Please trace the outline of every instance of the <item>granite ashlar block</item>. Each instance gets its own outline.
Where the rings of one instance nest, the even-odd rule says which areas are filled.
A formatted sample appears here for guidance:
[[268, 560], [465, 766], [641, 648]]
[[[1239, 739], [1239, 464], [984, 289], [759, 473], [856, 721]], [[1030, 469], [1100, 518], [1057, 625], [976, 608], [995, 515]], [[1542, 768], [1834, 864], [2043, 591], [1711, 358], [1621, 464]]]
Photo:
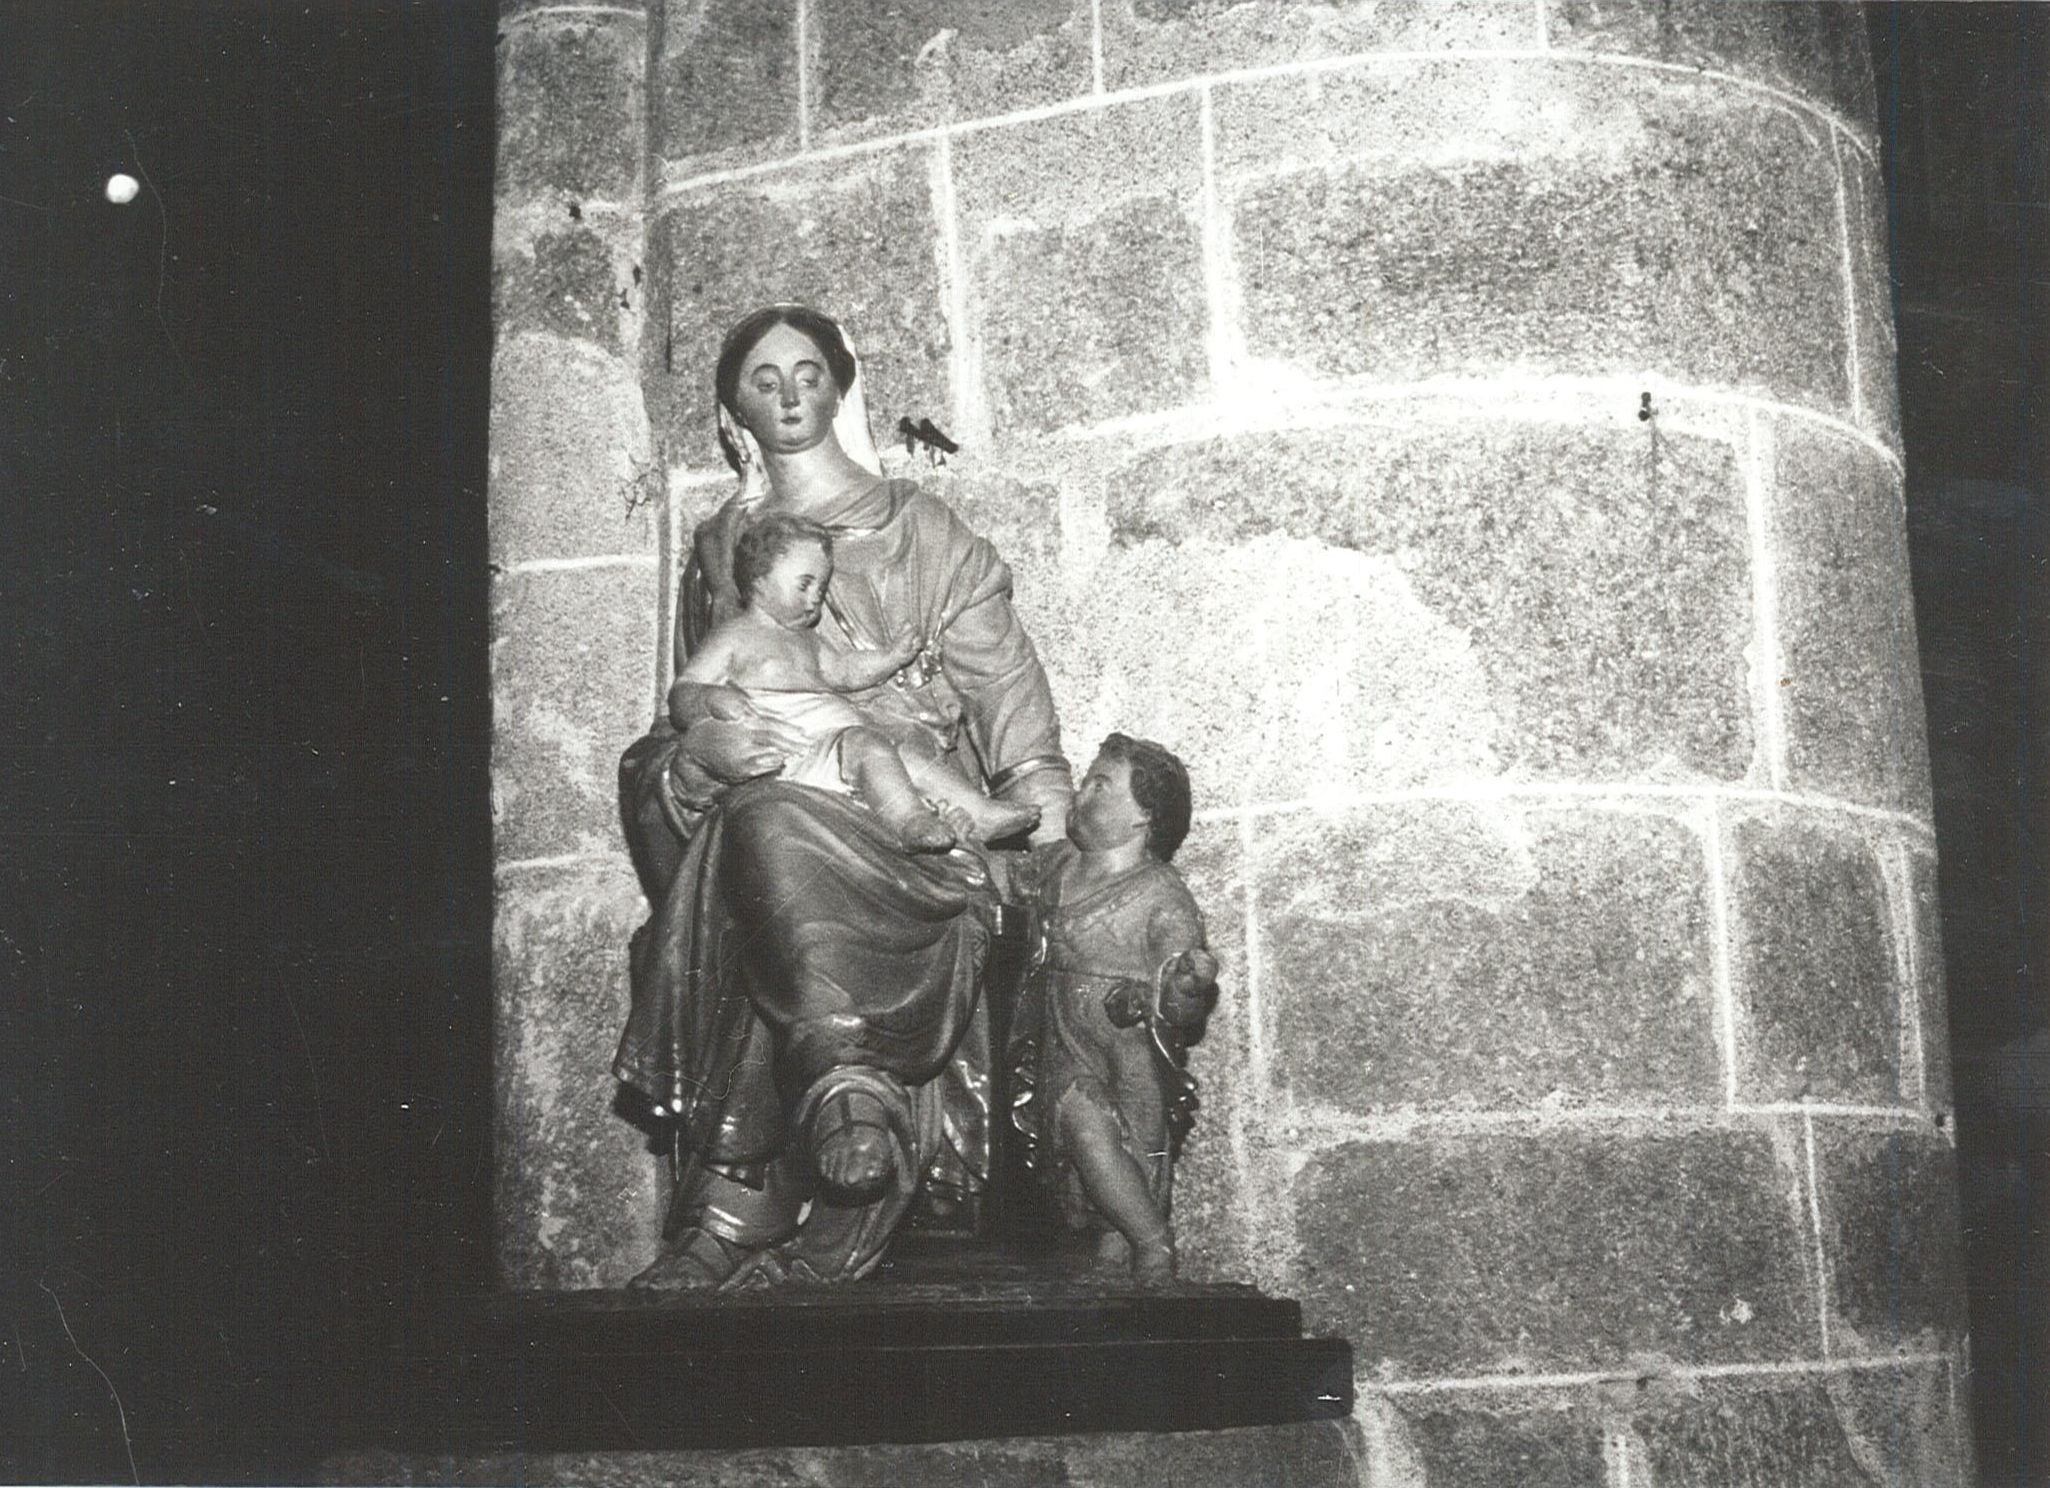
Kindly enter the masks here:
[[[1220, 97], [1217, 152], [1242, 294], [1242, 330], [1250, 354], [1311, 375], [1396, 381], [1508, 372], [1659, 377], [1730, 388], [1848, 415], [1847, 325], [1834, 156], [1822, 126], [1747, 95], [1676, 75], [1528, 60], [1374, 64]], [[1261, 157], [1300, 118], [1322, 121], [1271, 165]], [[1321, 139], [1329, 162], [1311, 170], [1288, 167], [1315, 155]]]
[[1818, 1119], [1815, 1128], [1824, 1248], [1829, 1268], [1830, 1330], [1834, 1352], [1848, 1356], [1902, 1348], [1939, 1349], [1953, 1345], [1966, 1329], [1955, 1150], [1933, 1130], [1878, 1130]]
[[571, 853], [617, 853], [625, 863], [615, 772], [620, 751], [648, 728], [656, 699], [656, 574], [653, 564], [521, 573], [502, 577], [494, 585], [491, 642], [493, 694], [492, 784], [495, 857], [500, 862]]
[[1092, 89], [1091, 8], [1087, 0], [901, 0], [881, 7], [868, 0], [811, 0], [813, 127], [848, 135], [915, 129], [941, 123], [982, 118], [1080, 96]]
[[623, 266], [613, 245], [603, 235], [569, 222], [563, 230], [538, 233], [531, 243], [531, 254], [500, 255], [493, 268], [493, 324], [501, 342], [518, 333], [533, 331], [589, 342], [609, 354], [621, 353], [626, 320], [640, 301], [640, 287], [633, 281], [631, 255]]
[[654, 514], [662, 502], [639, 388], [629, 367], [579, 342], [548, 334], [507, 337], [502, 334], [493, 362], [490, 444], [489, 544], [493, 562], [503, 567], [521, 560], [654, 553]]
[[[498, 14], [501, 21], [510, 20], [518, 16], [547, 10], [566, 3], [566, 0], [498, 0]], [[649, 6], [649, 0], [606, 0], [612, 9], [637, 11], [645, 13]]]
[[1747, 540], [1736, 459], [1722, 442], [1665, 434], [1656, 453], [1637, 430], [1395, 416], [1342, 429], [1246, 435], [1148, 451], [1128, 458], [1105, 477], [1110, 541], [1055, 655], [1077, 717], [1116, 717], [1185, 741], [1209, 779], [1238, 782], [1246, 800], [1270, 801], [1506, 774], [1539, 780], [1746, 779], [1753, 753], [1746, 652], [1752, 628]]
[[1356, 1113], [1388, 1107], [1442, 1108], [1721, 1103], [1703, 847], [1695, 831], [1668, 816], [1600, 811], [1535, 812], [1432, 803], [1368, 808], [1339, 817], [1264, 823], [1258, 876], [1266, 997], [1276, 1013], [1276, 1068], [1297, 1099]]
[[546, 14], [507, 29], [499, 46], [497, 109], [498, 133], [496, 188], [499, 200], [514, 202], [551, 192], [572, 200], [595, 198], [621, 202], [633, 196], [640, 176], [644, 123], [645, 25], [640, 19], [624, 16]]
[[1604, 1427], [1598, 1403], [1585, 1396], [1533, 1391], [1526, 1393], [1470, 1395], [1465, 1392], [1383, 1397], [1378, 1412], [1386, 1456], [1412, 1467], [1424, 1485], [1453, 1485], [1462, 1488], [1605, 1488]]
[[958, 228], [969, 279], [969, 299], [990, 419], [999, 439], [1173, 407], [1201, 398], [1207, 385], [1207, 314], [1197, 211], [1199, 131], [1195, 100], [1175, 95], [969, 134], [956, 141], [953, 156]]
[[1345, 1144], [1314, 1156], [1295, 1182], [1302, 1297], [1314, 1330], [1336, 1329], [1352, 1340], [1362, 1379], [1623, 1368], [1648, 1354], [1693, 1364], [1795, 1358], [1813, 1349], [1816, 1320], [1793, 1145], [1765, 1129], [1553, 1130]]
[[1731, 959], [1737, 1029], [1739, 1098], [1750, 1101], [1892, 1102], [1899, 1098], [1900, 989], [1892, 911], [1884, 876], [1873, 849], [1857, 830], [1788, 811], [1742, 818], [1726, 827], [1725, 850], [1734, 941]]
[[1537, 17], [1528, 0], [1463, 0], [1458, 5], [1432, 0], [1202, 0], [1107, 0], [1102, 9], [1105, 84], [1113, 90], [1232, 70], [1313, 61], [1380, 51], [1431, 51], [1532, 46], [1537, 42]]
[[1931, 810], [1927, 740], [1900, 483], [1890, 466], [1862, 444], [1784, 420], [1777, 426], [1767, 525], [1777, 573], [1777, 627], [1782, 661], [1781, 704], [1786, 726], [1789, 785], [1798, 790], [1904, 811], [1927, 820]]
[[[1190, 1050], [1189, 1067], [1200, 1082], [1200, 1110], [1174, 1169], [1173, 1208], [1181, 1275], [1197, 1281], [1245, 1281], [1253, 1279], [1256, 1252], [1272, 1258], [1285, 1250], [1274, 1208], [1261, 1202], [1232, 1139], [1235, 1126], [1243, 1131], [1256, 1117], [1261, 1097], [1248, 1062], [1247, 949], [1243, 909], [1245, 867], [1237, 822], [1215, 821], [1196, 824], [1174, 860], [1204, 916], [1209, 943], [1220, 964], [1219, 997], [1202, 1039]], [[1071, 739], [1068, 751], [1080, 759], [1093, 753], [1092, 740]], [[1204, 782], [1194, 782], [1201, 800]], [[1255, 1161], [1272, 1161], [1264, 1151]]]
[[1171, 408], [1200, 398], [1207, 385], [1207, 313], [1203, 299], [1200, 231], [1185, 202], [1153, 197], [1113, 206], [1091, 223], [1009, 229], [987, 241], [977, 262], [984, 378], [993, 431], [999, 439]]
[[708, 166], [740, 157], [759, 158], [794, 152], [799, 142], [798, 0], [693, 0], [668, 6], [655, 73], [659, 98], [656, 149], [662, 159]]
[[1830, 111], [1872, 144], [1876, 96], [1863, 15], [1853, 6], [1797, 4], [1729, 4], [1711, 0], [1545, 0], [1548, 44], [1561, 51], [1586, 52], [1719, 72], [1796, 95], [1820, 109]]
[[811, 304], [841, 321], [861, 358], [873, 431], [885, 442], [901, 417], [932, 418], [951, 431], [948, 361], [951, 342], [938, 276], [930, 153], [922, 148], [887, 151], [694, 192], [675, 202], [652, 226], [650, 254], [665, 281], [670, 313], [666, 339], [651, 330], [645, 376], [651, 410], [675, 460], [700, 469], [724, 468], [716, 442], [713, 375], [722, 336], [739, 317], [764, 304], [787, 300]]
[[1930, 853], [1911, 851], [1908, 856], [1909, 883], [1916, 938], [1916, 997], [1923, 1062], [1923, 1096], [1925, 1104], [1940, 1115], [1949, 1113], [1954, 1105], [1950, 1023], [1946, 985], [1937, 859]]
[[1639, 1456], [1660, 1488], [1941, 1488], [1958, 1482], [1959, 1439], [1942, 1370], [1924, 1367], [1757, 1379], [1726, 1378], [1675, 1383], [1659, 1381], [1643, 1394], [1632, 1421]]
[[618, 1286], [653, 1259], [663, 1213], [658, 1164], [641, 1132], [612, 1113], [616, 1090], [609, 1067], [629, 1006], [627, 947], [630, 935], [645, 917], [645, 905], [623, 853], [617, 863], [526, 870], [500, 879], [494, 917], [494, 1066], [497, 1088], [494, 1197], [501, 1285], [544, 1290]]
[[1862, 427], [1894, 449], [1899, 449], [1901, 427], [1898, 388], [1898, 346], [1893, 279], [1889, 257], [1888, 197], [1886, 184], [1876, 161], [1847, 146], [1839, 152], [1846, 181], [1845, 214], [1852, 261], [1858, 384]]
[[707, 1451], [620, 1451], [597, 1453], [404, 1454], [386, 1451], [356, 1453], [327, 1464], [321, 1478], [326, 1482], [440, 1485], [573, 1485], [577, 1488], [902, 1488], [906, 1485], [974, 1483], [982, 1488], [1052, 1488], [1086, 1483], [1092, 1488], [1247, 1488], [1357, 1488], [1358, 1432], [1349, 1422], [1324, 1422], [1199, 1432], [1113, 1433], [941, 1443]]

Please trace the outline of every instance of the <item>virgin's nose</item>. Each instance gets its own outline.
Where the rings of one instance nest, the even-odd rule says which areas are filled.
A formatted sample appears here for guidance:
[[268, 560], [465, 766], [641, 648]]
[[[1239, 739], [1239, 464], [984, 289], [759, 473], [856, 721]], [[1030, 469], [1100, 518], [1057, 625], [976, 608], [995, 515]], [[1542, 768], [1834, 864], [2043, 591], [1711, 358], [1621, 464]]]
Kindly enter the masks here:
[[783, 381], [781, 386], [780, 397], [781, 406], [786, 409], [797, 407], [799, 400], [799, 392], [795, 379]]

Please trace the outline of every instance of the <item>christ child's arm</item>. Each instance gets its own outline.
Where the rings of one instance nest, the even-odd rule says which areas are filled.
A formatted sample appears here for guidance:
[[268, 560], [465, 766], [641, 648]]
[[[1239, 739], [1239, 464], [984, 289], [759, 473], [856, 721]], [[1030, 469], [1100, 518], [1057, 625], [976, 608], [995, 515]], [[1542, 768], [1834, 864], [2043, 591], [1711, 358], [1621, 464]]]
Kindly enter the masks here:
[[827, 689], [837, 692], [854, 692], [879, 685], [904, 668], [922, 650], [922, 641], [914, 630], [906, 629], [887, 650], [837, 651], [822, 644], [818, 646], [819, 671]]
[[758, 715], [742, 690], [732, 685], [738, 626], [730, 621], [717, 625], [685, 663], [668, 693], [668, 707], [672, 723], [681, 732], [687, 732], [692, 724], [706, 717], [725, 720], [755, 719]]

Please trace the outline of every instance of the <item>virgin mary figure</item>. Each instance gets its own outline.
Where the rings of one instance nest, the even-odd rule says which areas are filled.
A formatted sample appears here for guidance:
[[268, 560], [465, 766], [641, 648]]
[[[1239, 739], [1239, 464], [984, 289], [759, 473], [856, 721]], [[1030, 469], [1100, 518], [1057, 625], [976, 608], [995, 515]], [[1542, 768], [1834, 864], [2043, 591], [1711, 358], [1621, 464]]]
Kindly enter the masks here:
[[[979, 985], [990, 943], [996, 893], [966, 854], [914, 854], [855, 797], [776, 778], [792, 744], [767, 719], [701, 719], [679, 734], [664, 716], [622, 759], [622, 804], [635, 862], [654, 912], [632, 941], [633, 1004], [614, 1071], [673, 1131], [676, 1189], [662, 1252], [636, 1284], [677, 1289], [850, 1280], [870, 1272], [925, 1182], [974, 1191], [987, 1181], [992, 1053]], [[991, 796], [1039, 808], [1034, 842], [1059, 840], [1073, 789], [1044, 670], [1012, 607], [1010, 572], [993, 547], [915, 481], [883, 478], [868, 429], [859, 366], [839, 325], [804, 306], [776, 305], [751, 313], [728, 332], [715, 371], [721, 442], [741, 489], [698, 528], [677, 604], [677, 664], [740, 602], [732, 577], [733, 546], [747, 523], [772, 510], [807, 518], [829, 529], [834, 563], [818, 633], [824, 646], [882, 650], [909, 629], [927, 642], [911, 668], [851, 699], [868, 721], [908, 747], [935, 753]]]

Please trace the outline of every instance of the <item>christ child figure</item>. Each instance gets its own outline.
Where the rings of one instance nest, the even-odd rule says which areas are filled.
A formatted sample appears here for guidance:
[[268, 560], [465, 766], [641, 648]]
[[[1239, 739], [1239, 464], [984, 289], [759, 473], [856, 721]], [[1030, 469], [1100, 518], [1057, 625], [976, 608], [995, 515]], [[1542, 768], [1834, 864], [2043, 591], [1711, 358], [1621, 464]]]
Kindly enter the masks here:
[[880, 686], [919, 656], [923, 638], [907, 633], [884, 651], [841, 650], [823, 645], [817, 633], [833, 572], [832, 537], [825, 528], [804, 518], [772, 511], [756, 520], [736, 542], [731, 571], [740, 602], [739, 612], [715, 625], [681, 670], [667, 697], [672, 721], [681, 733], [702, 717], [767, 721], [783, 741], [782, 779], [861, 797], [911, 851], [945, 851], [959, 842], [958, 824], [975, 840], [993, 841], [1027, 830], [1038, 822], [1038, 808], [990, 800], [933, 754], [911, 752], [864, 718], [846, 695]]
[[1175, 1252], [1170, 1213], [1173, 1150], [1193, 1106], [1193, 1083], [1181, 1070], [1183, 1043], [1199, 1031], [1216, 997], [1217, 962], [1206, 947], [1202, 917], [1171, 859], [1188, 831], [1192, 803], [1183, 762], [1160, 745], [1113, 733], [1081, 780], [1068, 819], [1068, 840], [1046, 849], [1036, 892], [1045, 948], [1020, 1023], [1036, 1030], [1035, 1067], [1023, 1073], [1032, 1092], [1021, 1113], [1038, 1170], [1057, 1187], [1068, 1227], [1096, 1233], [1098, 1266], [1129, 1270], [1142, 1285], [1163, 1286], [1174, 1279]]

